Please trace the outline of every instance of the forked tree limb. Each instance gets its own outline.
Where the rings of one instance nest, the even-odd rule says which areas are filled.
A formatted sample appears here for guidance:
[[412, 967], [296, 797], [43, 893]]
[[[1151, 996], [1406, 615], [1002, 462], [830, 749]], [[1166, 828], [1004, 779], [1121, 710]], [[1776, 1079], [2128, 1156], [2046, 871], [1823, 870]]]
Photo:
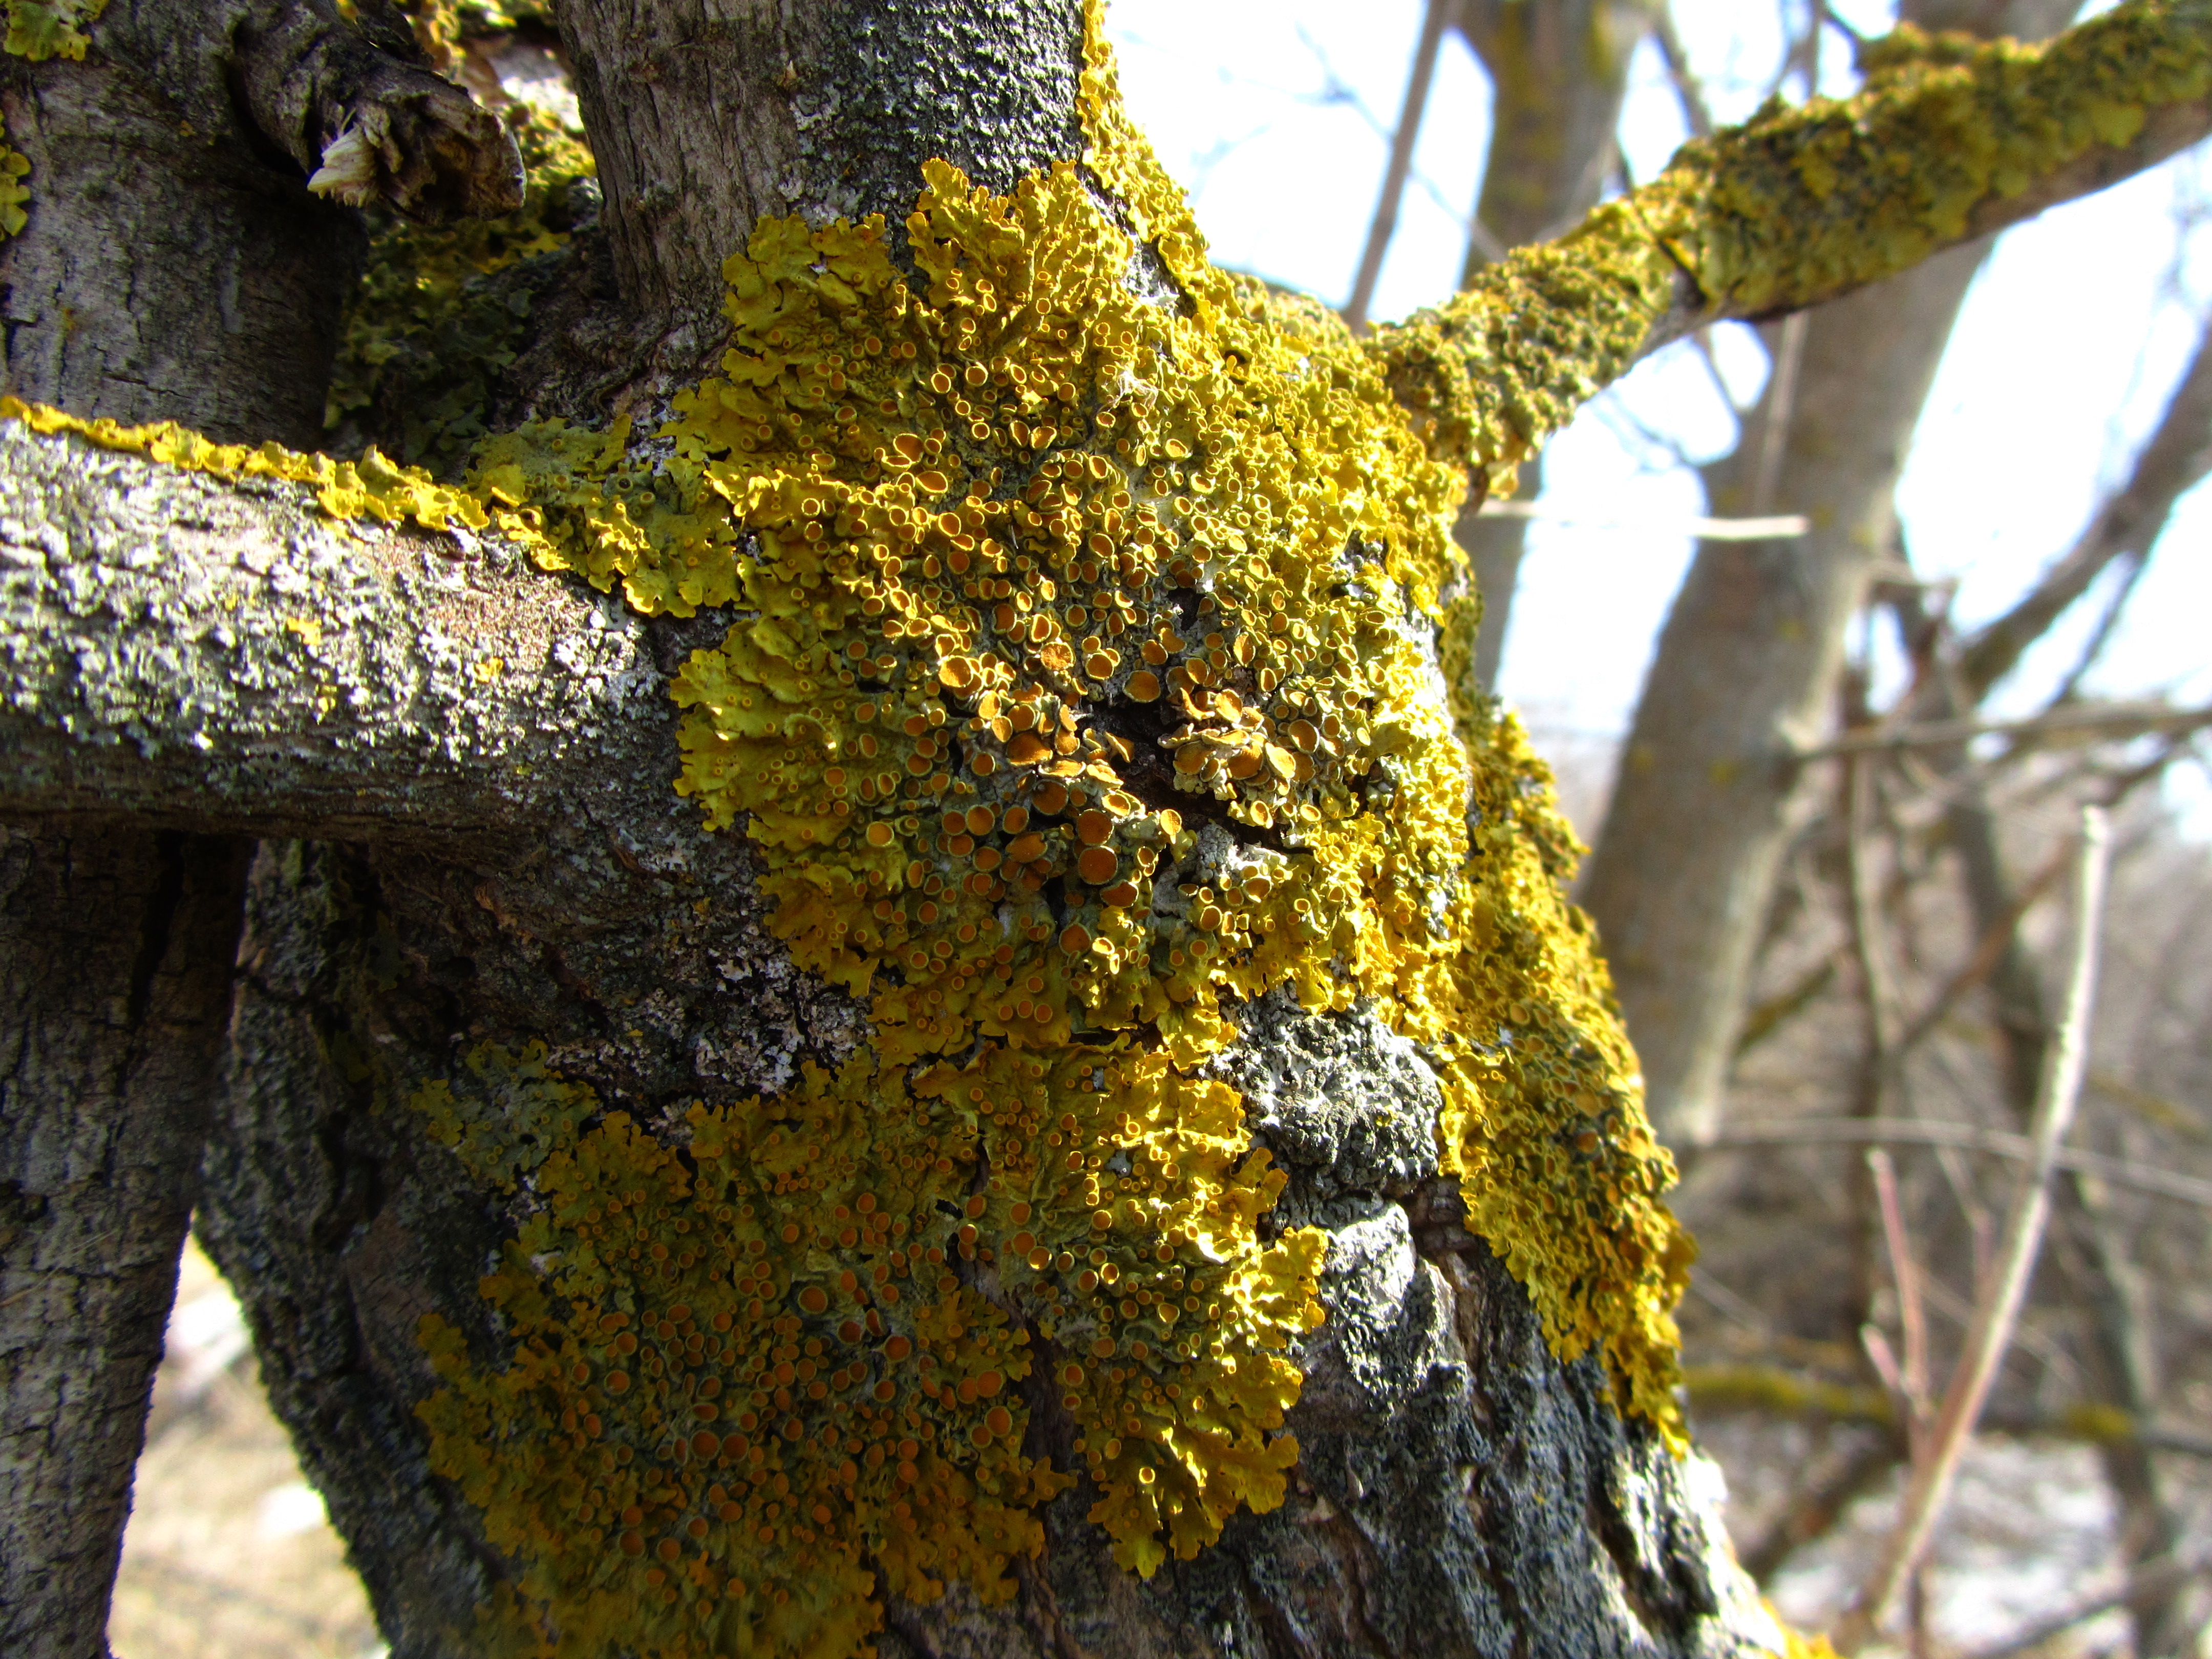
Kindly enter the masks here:
[[2109, 832], [2102, 811], [2090, 807], [2083, 815], [2075, 942], [2063, 1013], [2045, 1063], [2030, 1133], [2033, 1153], [2021, 1176], [1990, 1272], [1977, 1293], [1973, 1316], [1934, 1425], [1917, 1452], [1899, 1517], [1857, 1600], [1841, 1620], [1832, 1640], [1841, 1653], [1856, 1654], [1872, 1638], [1897, 1594], [1924, 1552], [2009, 1341], [2032, 1277], [2050, 1208], [2050, 1188], [2063, 1141], [2078, 1103], [2085, 1067], [2110, 850]]

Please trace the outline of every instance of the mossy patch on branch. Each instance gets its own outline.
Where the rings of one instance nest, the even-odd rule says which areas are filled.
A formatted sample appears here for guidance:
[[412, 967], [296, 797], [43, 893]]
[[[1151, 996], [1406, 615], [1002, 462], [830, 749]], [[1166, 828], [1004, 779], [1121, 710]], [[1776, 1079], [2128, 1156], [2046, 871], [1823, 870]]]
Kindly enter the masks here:
[[0, 121], [0, 239], [20, 233], [28, 222], [24, 210], [31, 198], [22, 181], [31, 171], [29, 159], [5, 144], [6, 130], [4, 121]]
[[498, 375], [512, 363], [525, 340], [538, 288], [556, 271], [573, 229], [596, 205], [593, 161], [580, 136], [544, 111], [517, 100], [501, 111], [528, 171], [524, 205], [501, 218], [422, 227], [386, 215], [374, 226], [368, 266], [349, 305], [327, 401], [325, 425], [341, 436], [360, 430], [386, 441], [398, 459], [445, 477], [459, 471], [471, 447], [488, 434], [484, 419]]

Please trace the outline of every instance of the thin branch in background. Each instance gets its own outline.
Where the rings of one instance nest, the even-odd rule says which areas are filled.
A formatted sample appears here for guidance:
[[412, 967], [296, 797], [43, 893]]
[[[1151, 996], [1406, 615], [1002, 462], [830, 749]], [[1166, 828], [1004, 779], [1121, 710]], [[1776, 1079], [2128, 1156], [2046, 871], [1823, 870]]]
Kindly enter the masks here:
[[1738, 401], [1720, 368], [1712, 340], [1712, 330], [1709, 327], [1697, 330], [1687, 337], [1690, 345], [1698, 358], [1713, 388], [1723, 404], [1736, 419], [1740, 429], [1745, 409]]
[[[1774, 1145], [1876, 1144], [1948, 1146], [2025, 1163], [2033, 1160], [2033, 1144], [2027, 1136], [1966, 1123], [1914, 1119], [1806, 1118], [1729, 1124], [1699, 1148], [1703, 1152]], [[2178, 1171], [2077, 1148], [2061, 1148], [2057, 1156], [2057, 1167], [2203, 1207], [2212, 1208], [2212, 1182]]]
[[1692, 137], [1705, 137], [1713, 131], [1714, 122], [1702, 85], [1692, 67], [1669, 2], [1660, 4], [1654, 21], [1655, 31], [1673, 89]]
[[1802, 310], [1792, 313], [1782, 323], [1760, 428], [1759, 445], [1750, 506], [1752, 516], [1765, 515], [1772, 508], [1786, 451], [1809, 313]]
[[2212, 726], [2212, 708], [2179, 708], [2160, 703], [2116, 703], [2068, 707], [2020, 720], [1953, 719], [1844, 733], [1823, 744], [1797, 751], [1796, 759], [1808, 761], [1879, 750], [1950, 746], [1986, 736], [2014, 739], [2060, 738], [2131, 738], [2160, 733], [2188, 733]]
[[1882, 940], [1875, 884], [1869, 868], [1869, 823], [1873, 812], [1875, 784], [1873, 763], [1861, 754], [1845, 759], [1845, 859], [1851, 945], [1859, 975], [1867, 1018], [1866, 1082], [1862, 1115], [1877, 1115], [1886, 1093], [1895, 1039], [1893, 989]]
[[1811, 1004], [1833, 982], [1841, 953], [1839, 950], [1820, 958], [1784, 989], [1755, 1006], [1746, 1017], [1732, 1057], [1738, 1061]]
[[1365, 332], [1369, 311], [1396, 222], [1448, 19], [1455, 0], [1429, 0], [1415, 47], [1401, 114], [1394, 132], [1379, 196], [1349, 299], [1342, 313], [1353, 333]]
[[1984, 930], [1966, 963], [1948, 980], [1925, 1009], [1911, 1023], [1896, 1046], [1901, 1055], [1910, 1053], [1933, 1035], [1969, 992], [1987, 980], [1997, 965], [2028, 911], [2056, 884], [2077, 853], [2070, 842], [2062, 845], [2034, 875], [2014, 894], [2004, 912]]
[[2212, 320], [2201, 326], [2193, 357], [2173, 391], [2151, 436], [2137, 452], [2125, 483], [2105, 496], [2080, 537], [2021, 599], [1966, 640], [1959, 657], [1959, 671], [1974, 702], [2012, 670], [2032, 643], [2085, 592], [2106, 567], [2121, 558], [2147, 560], [2180, 497], [2212, 471]]
[[1709, 1303], [1728, 1320], [1755, 1335], [1771, 1338], [1773, 1333], [1772, 1322], [1757, 1306], [1708, 1273], [1698, 1271], [1692, 1273], [1690, 1282], [1692, 1290]]
[[1877, 1193], [1886, 1246], [1897, 1295], [1905, 1353], [1896, 1389], [1906, 1408], [1915, 1444], [1928, 1428], [1929, 1370], [1925, 1316], [1921, 1293], [1921, 1279], [1904, 1218], [1893, 1164], [1886, 1152], [1877, 1146], [1865, 1156]]
[[2081, 839], [2076, 934], [2063, 1013], [2046, 1060], [2029, 1137], [2034, 1150], [2017, 1188], [1993, 1272], [1977, 1293], [1976, 1313], [1922, 1457], [1917, 1458], [1898, 1521], [1858, 1599], [1839, 1624], [1833, 1644], [1843, 1655], [1856, 1655], [1867, 1645], [1925, 1547], [1954, 1481], [1958, 1467], [2010, 1339], [2038, 1256], [2050, 1206], [2050, 1185], [2062, 1141], [2078, 1103], [2084, 1072], [2110, 848], [2109, 828], [2101, 809], [2084, 808]]
[[2100, 659], [2110, 643], [2128, 605], [2148, 568], [2148, 557], [2132, 556], [2122, 560], [2123, 574], [2101, 611], [2097, 623], [2073, 665], [2046, 703], [2047, 710], [2075, 702], [2083, 680]]
[[1762, 1585], [1771, 1578], [1797, 1549], [1831, 1531], [1853, 1504], [1880, 1484], [1899, 1459], [1899, 1445], [1893, 1432], [1886, 1431], [1866, 1441], [1833, 1468], [1811, 1482], [1790, 1509], [1741, 1552], [1742, 1566]]
[[1968, 1659], [2010, 1659], [2040, 1650], [2056, 1638], [2094, 1619], [2130, 1606], [2139, 1598], [2171, 1593], [2199, 1574], [2212, 1571], [2212, 1552], [2187, 1557], [2166, 1556], [2138, 1565], [2118, 1587], [2033, 1624], [1995, 1646], [1977, 1650]]

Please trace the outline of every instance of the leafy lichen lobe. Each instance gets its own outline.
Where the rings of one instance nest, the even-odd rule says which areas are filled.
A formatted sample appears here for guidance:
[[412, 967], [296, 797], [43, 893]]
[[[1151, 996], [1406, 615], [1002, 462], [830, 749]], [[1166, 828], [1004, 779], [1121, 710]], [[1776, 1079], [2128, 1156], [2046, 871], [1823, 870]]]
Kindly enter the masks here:
[[439, 1457], [521, 1562], [514, 1627], [563, 1650], [852, 1652], [874, 1626], [871, 1587], [926, 1601], [949, 1574], [1003, 1597], [1008, 1559], [1041, 1547], [1036, 1507], [1070, 1478], [1031, 1452], [1033, 1409], [1066, 1415], [1120, 1559], [1143, 1573], [1212, 1541], [1232, 1511], [1281, 1501], [1297, 1337], [1318, 1322], [1319, 1233], [1262, 1234], [1281, 1176], [1250, 1143], [1237, 1094], [1199, 1069], [1235, 1036], [1234, 1004], [1287, 983], [1311, 1012], [1366, 1006], [1425, 1046], [1445, 1087], [1444, 1152], [1479, 1231], [1513, 1262], [1562, 1353], [1602, 1351], [1629, 1407], [1673, 1428], [1671, 1306], [1687, 1246], [1656, 1197], [1672, 1171], [1643, 1125], [1628, 1054], [1581, 923], [1559, 896], [1573, 845], [1510, 722], [1454, 732], [1426, 640], [1460, 571], [1446, 532], [1465, 474], [1429, 453], [1370, 355], [1327, 313], [1217, 273], [1177, 197], [1120, 116], [1096, 29], [1085, 96], [1091, 167], [1118, 193], [1176, 292], [1155, 297], [1130, 278], [1139, 251], [1066, 166], [996, 198], [934, 162], [896, 264], [880, 224], [765, 222], [726, 269], [732, 340], [723, 374], [682, 395], [647, 465], [627, 431], [533, 425], [483, 445], [470, 481], [504, 532], [647, 612], [737, 605], [746, 618], [680, 672], [685, 794], [759, 843], [772, 927], [800, 963], [867, 999], [875, 1038], [866, 1053], [775, 1098], [696, 1108], [680, 1153], [592, 1107], [503, 1052], [417, 1097], [483, 1180], [520, 1180], [513, 1126], [529, 1125], [537, 1211], [489, 1287], [520, 1345], [513, 1366], [488, 1371], [433, 1326], [447, 1389], [425, 1407]]
[[1309, 1012], [1364, 1007], [1419, 1044], [1443, 1087], [1440, 1161], [1460, 1179], [1472, 1227], [1510, 1261], [1561, 1354], [1601, 1353], [1626, 1407], [1675, 1432], [1671, 1308], [1687, 1261], [1602, 972], [1560, 886], [1577, 850], [1515, 726], [1475, 708], [1454, 728], [1433, 641], [1463, 574], [1446, 530], [1464, 487], [1463, 456], [1407, 411], [1392, 356], [1355, 342], [1330, 313], [1215, 271], [1177, 194], [1121, 114], [1094, 10], [1083, 96], [1090, 171], [1119, 201], [1119, 224], [1068, 166], [996, 197], [933, 163], [896, 262], [880, 224], [765, 222], [727, 267], [730, 353], [650, 441], [544, 423], [486, 441], [459, 489], [369, 454], [350, 463], [10, 410], [196, 469], [300, 479], [333, 512], [493, 526], [648, 613], [735, 606], [744, 618], [680, 672], [684, 795], [758, 843], [770, 924], [799, 963], [867, 1000], [873, 1042], [773, 1098], [695, 1104], [675, 1146], [547, 1069], [541, 1049], [481, 1045], [450, 1073], [409, 1082], [411, 1105], [485, 1188], [514, 1194], [519, 1231], [483, 1285], [513, 1347], [492, 1364], [434, 1318], [422, 1333], [445, 1386], [422, 1407], [435, 1468], [460, 1486], [516, 1570], [489, 1617], [515, 1651], [848, 1655], [865, 1650], [885, 1593], [926, 1601], [957, 1577], [989, 1601], [1012, 1594], [1009, 1563], [1042, 1547], [1040, 1506], [1076, 1477], [1048, 1459], [1042, 1413], [1065, 1424], [1120, 1560], [1142, 1573], [1210, 1543], [1235, 1510], [1280, 1503], [1323, 1236], [1265, 1224], [1283, 1180], [1206, 1062], [1237, 1038], [1237, 1005], [1287, 984]]

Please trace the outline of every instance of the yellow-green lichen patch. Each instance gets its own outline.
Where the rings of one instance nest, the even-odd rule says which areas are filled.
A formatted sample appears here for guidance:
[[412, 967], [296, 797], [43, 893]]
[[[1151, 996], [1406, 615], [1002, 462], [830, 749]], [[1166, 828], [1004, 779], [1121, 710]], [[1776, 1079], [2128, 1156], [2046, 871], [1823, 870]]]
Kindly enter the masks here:
[[24, 210], [31, 198], [22, 181], [31, 171], [28, 158], [5, 145], [5, 121], [0, 121], [0, 239], [20, 233], [28, 222]]
[[514, 101], [501, 112], [528, 170], [524, 206], [504, 217], [424, 227], [385, 215], [374, 226], [368, 267], [349, 307], [328, 398], [325, 424], [336, 432], [361, 422], [389, 437], [399, 459], [446, 475], [483, 435], [495, 379], [510, 364], [526, 334], [534, 292], [528, 278], [564, 249], [577, 208], [577, 186], [593, 174], [593, 161], [579, 133], [564, 128], [550, 113]]
[[[1069, 1478], [1023, 1450], [1036, 1402], [1067, 1419], [1119, 1559], [1143, 1572], [1210, 1543], [1238, 1506], [1273, 1507], [1297, 1449], [1281, 1427], [1300, 1386], [1291, 1345], [1317, 1322], [1321, 1234], [1261, 1231], [1284, 1179], [1250, 1142], [1236, 1092], [1197, 1073], [1234, 1036], [1234, 1003], [1287, 984], [1314, 1012], [1364, 1006], [1425, 1046], [1444, 1086], [1442, 1140], [1477, 1228], [1513, 1266], [1561, 1353], [1601, 1352], [1624, 1404], [1675, 1433], [1671, 1322], [1687, 1247], [1658, 1198], [1672, 1171], [1643, 1123], [1630, 1056], [1582, 922], [1560, 896], [1575, 848], [1515, 727], [1469, 708], [1455, 732], [1432, 653], [1436, 616], [1464, 575], [1447, 533], [1469, 454], [1507, 457], [1544, 418], [1541, 358], [1495, 315], [1501, 391], [1466, 368], [1436, 411], [1407, 414], [1407, 356], [1354, 342], [1330, 313], [1215, 271], [1179, 198], [1120, 113], [1094, 6], [1083, 94], [1090, 173], [1116, 192], [1182, 295], [1158, 304], [1129, 279], [1139, 250], [1067, 166], [996, 198], [933, 162], [899, 264], [880, 225], [765, 222], [727, 267], [730, 351], [648, 441], [546, 422], [486, 440], [460, 492], [372, 457], [357, 466], [9, 410], [186, 465], [311, 481], [330, 510], [492, 520], [538, 557], [657, 613], [734, 605], [744, 619], [681, 671], [683, 793], [759, 844], [769, 922], [798, 963], [867, 1000], [873, 1046], [772, 1099], [697, 1105], [680, 1147], [645, 1132], [527, 1050], [480, 1048], [450, 1075], [407, 1080], [428, 1129], [523, 1218], [488, 1293], [514, 1346], [493, 1364], [434, 1320], [423, 1331], [446, 1386], [422, 1407], [436, 1468], [461, 1485], [518, 1572], [495, 1615], [520, 1651], [854, 1654], [877, 1624], [874, 1591], [927, 1600], [949, 1576], [1004, 1595], [1008, 1560], [1040, 1547], [1036, 1507]], [[1580, 369], [1601, 374], [1629, 325], [1595, 304]], [[1565, 259], [1527, 279], [1569, 307]]]
[[[1628, 1406], [1674, 1429], [1672, 1323], [1686, 1246], [1656, 1197], [1672, 1171], [1643, 1125], [1630, 1056], [1582, 926], [1559, 895], [1572, 844], [1513, 727], [1475, 727], [1473, 774], [1422, 642], [1457, 566], [1446, 532], [1464, 475], [1430, 456], [1372, 356], [1327, 313], [1213, 272], [1170, 191], [1114, 116], [1102, 55], [1085, 84], [1097, 172], [1134, 201], [1191, 304], [1154, 305], [1124, 280], [1135, 250], [1067, 167], [994, 198], [934, 162], [899, 267], [879, 226], [765, 222], [727, 269], [732, 341], [721, 375], [681, 396], [655, 447], [547, 422], [487, 441], [471, 477], [509, 535], [648, 612], [735, 603], [747, 617], [679, 673], [684, 793], [761, 844], [770, 924], [799, 963], [869, 1000], [874, 1048], [834, 1078], [814, 1073], [781, 1098], [695, 1112], [684, 1201], [725, 1206], [761, 1237], [730, 1258], [718, 1209], [681, 1291], [687, 1310], [735, 1297], [716, 1375], [756, 1378], [805, 1358], [830, 1387], [811, 1404], [765, 1392], [793, 1456], [865, 1460], [891, 1435], [939, 1449], [917, 1499], [832, 1479], [829, 1462], [729, 1498], [743, 1526], [696, 1537], [707, 1579], [744, 1583], [736, 1616], [694, 1576], [657, 1582], [626, 1638], [657, 1653], [757, 1640], [792, 1567], [746, 1504], [820, 1500], [807, 1551], [874, 1567], [907, 1595], [956, 1571], [994, 1594], [1006, 1553], [1033, 1547], [1033, 1525], [961, 1521], [967, 1481], [1014, 1511], [1058, 1479], [1018, 1453], [1026, 1408], [910, 1381], [943, 1297], [966, 1328], [1006, 1330], [988, 1364], [1006, 1379], [1043, 1343], [1120, 1559], [1143, 1571], [1209, 1543], [1237, 1506], [1273, 1507], [1296, 1448], [1276, 1432], [1299, 1383], [1288, 1347], [1315, 1321], [1318, 1234], [1259, 1237], [1280, 1179], [1249, 1146], [1237, 1096], [1192, 1073], [1234, 1035], [1221, 1003], [1290, 983], [1313, 1011], [1368, 1004], [1438, 1057], [1448, 1146], [1477, 1224], [1514, 1266], [1562, 1353], [1601, 1349]], [[631, 1407], [560, 1389], [590, 1358], [492, 1372], [454, 1362], [431, 1421], [442, 1467], [477, 1468], [496, 1536], [527, 1565], [518, 1618], [561, 1644], [604, 1629], [545, 1552], [590, 1526], [569, 1487], [505, 1483], [514, 1465], [564, 1471], [600, 1443], [676, 1456]], [[620, 1264], [603, 1285], [564, 1276], [582, 1255], [562, 1232], [520, 1243], [502, 1305], [538, 1307], [532, 1335], [562, 1357], [625, 1297], [674, 1295]], [[597, 1204], [671, 1155], [627, 1129], [592, 1131]]]
[[2201, 0], [2135, 0], [2037, 46], [1899, 31], [1869, 51], [1868, 85], [1853, 98], [1769, 105], [1750, 123], [1685, 145], [1658, 179], [1595, 211], [1571, 234], [1489, 265], [1462, 295], [1374, 336], [1373, 347], [1435, 452], [1471, 460], [1492, 495], [1510, 489], [1512, 470], [1598, 388], [1626, 369], [1679, 298], [1693, 316], [1760, 317], [1816, 303], [1905, 270], [1973, 229], [1973, 217], [2097, 149], [2134, 141], [2151, 111], [2205, 96], [2212, 88], [2212, 35]]
[[0, 395], [0, 419], [18, 420], [40, 434], [74, 434], [106, 448], [135, 453], [188, 471], [240, 477], [266, 477], [311, 485], [323, 510], [333, 518], [414, 521], [427, 529], [443, 532], [454, 524], [483, 530], [490, 521], [483, 504], [474, 495], [439, 483], [419, 469], [395, 466], [373, 448], [358, 461], [339, 461], [324, 454], [293, 453], [271, 441], [257, 447], [217, 443], [172, 422], [128, 427], [106, 418], [85, 420], [47, 406]]
[[34, 62], [54, 58], [82, 60], [89, 43], [86, 31], [106, 8], [106, 0], [7, 0], [7, 28], [3, 48], [7, 52]]
[[[423, 1407], [437, 1467], [483, 1510], [492, 1540], [524, 1565], [503, 1617], [509, 1641], [551, 1652], [851, 1654], [878, 1622], [872, 1589], [927, 1602], [957, 1576], [990, 1602], [1012, 1594], [1006, 1562], [1041, 1546], [1035, 1506], [1067, 1482], [1024, 1449], [1035, 1330], [1052, 1336], [1059, 1356], [1043, 1387], [1099, 1426], [1085, 1451], [1125, 1535], [1208, 1541], [1238, 1501], [1276, 1502], [1295, 1446], [1255, 1431], [1278, 1425], [1297, 1378], [1279, 1352], [1310, 1302], [1318, 1252], [1307, 1239], [1256, 1252], [1250, 1233], [1277, 1181], [1245, 1154], [1235, 1096], [1146, 1060], [1115, 1071], [1110, 1052], [1072, 1048], [1050, 1058], [1000, 1048], [907, 1075], [860, 1060], [836, 1077], [813, 1070], [785, 1097], [690, 1113], [691, 1142], [681, 1158], [618, 1115], [526, 1158], [535, 1211], [484, 1287], [517, 1346], [502, 1370], [472, 1366], [456, 1332], [432, 1319], [423, 1338], [448, 1386]], [[581, 1102], [529, 1054], [485, 1048], [414, 1099], [480, 1182], [510, 1189], [520, 1171], [506, 1130], [571, 1115]], [[1068, 1150], [1119, 1139], [1178, 1163], [1112, 1177]]]

